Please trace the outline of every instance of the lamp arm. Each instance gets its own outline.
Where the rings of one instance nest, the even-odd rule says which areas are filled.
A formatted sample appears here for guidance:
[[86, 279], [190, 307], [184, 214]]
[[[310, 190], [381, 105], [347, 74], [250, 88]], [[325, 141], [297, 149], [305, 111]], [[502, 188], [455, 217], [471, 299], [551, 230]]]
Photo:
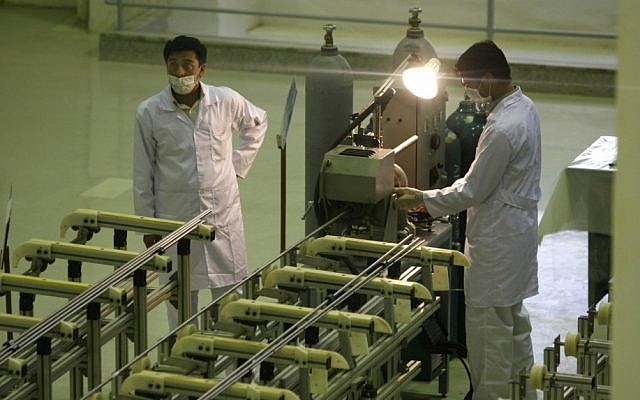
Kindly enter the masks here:
[[[337, 146], [348, 136], [351, 131], [362, 123], [364, 119], [368, 117], [377, 107], [386, 105], [391, 99], [395, 93], [395, 89], [391, 88], [387, 88], [382, 94], [374, 96], [370, 101], [367, 107], [362, 111], [354, 116], [353, 120], [336, 142], [334, 142], [331, 148], [335, 148]], [[375, 92], [378, 94], [379, 90]]]

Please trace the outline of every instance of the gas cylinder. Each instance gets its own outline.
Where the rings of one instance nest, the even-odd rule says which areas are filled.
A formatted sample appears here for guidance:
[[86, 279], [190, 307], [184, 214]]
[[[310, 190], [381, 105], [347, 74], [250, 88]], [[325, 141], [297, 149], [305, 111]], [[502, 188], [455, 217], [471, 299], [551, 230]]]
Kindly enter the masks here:
[[473, 122], [474, 115], [478, 112], [478, 108], [474, 102], [470, 100], [466, 97], [460, 102], [458, 106], [454, 112], [450, 114], [446, 121], [447, 128], [454, 132], [456, 135], [460, 135], [464, 126], [469, 124]]
[[[429, 100], [420, 99], [403, 87], [396, 87], [396, 93], [383, 110], [376, 110], [375, 120], [380, 122], [380, 131], [385, 148], [392, 148], [403, 142], [414, 134], [418, 134], [418, 140], [413, 148], [397, 154], [395, 162], [400, 165], [407, 174], [409, 186], [423, 189], [438, 188], [446, 185], [444, 133], [445, 109], [447, 98], [446, 90], [441, 87], [436, 97]], [[421, 21], [419, 15], [422, 9], [418, 7], [410, 8], [409, 26], [405, 37], [401, 39], [395, 49], [392, 60], [394, 70], [410, 55], [422, 64], [437, 56], [432, 44], [425, 38], [424, 32], [420, 26]]]
[[410, 53], [418, 56], [425, 64], [429, 59], [437, 57], [436, 53], [432, 45], [424, 36], [424, 32], [420, 26], [421, 21], [418, 15], [422, 12], [422, 8], [418, 7], [413, 7], [409, 9], [410, 14], [409, 23], [410, 26], [407, 30], [406, 37], [401, 40], [396, 47], [392, 59], [392, 65], [394, 70]]
[[[349, 118], [353, 111], [353, 76], [351, 68], [347, 61], [339, 52], [333, 41], [333, 32], [337, 27], [331, 24], [323, 25], [325, 43], [321, 48], [320, 54], [312, 59], [307, 70], [305, 84], [305, 203], [307, 207], [312, 206], [317, 196], [317, 187], [320, 170], [324, 155], [341, 136], [349, 126]], [[305, 220], [305, 230], [307, 234], [317, 228], [318, 222], [316, 215], [312, 212], [307, 212]]]
[[445, 170], [447, 174], [447, 185], [450, 185], [464, 175], [461, 163], [461, 142], [460, 137], [465, 126], [473, 123], [474, 117], [478, 110], [474, 102], [465, 97], [459, 104], [455, 111], [449, 115], [446, 121], [445, 134]]
[[486, 114], [482, 111], [477, 111], [475, 114], [471, 123], [464, 126], [460, 133], [461, 149], [461, 172], [463, 176], [469, 169], [475, 157], [475, 154], [478, 142], [486, 121]]

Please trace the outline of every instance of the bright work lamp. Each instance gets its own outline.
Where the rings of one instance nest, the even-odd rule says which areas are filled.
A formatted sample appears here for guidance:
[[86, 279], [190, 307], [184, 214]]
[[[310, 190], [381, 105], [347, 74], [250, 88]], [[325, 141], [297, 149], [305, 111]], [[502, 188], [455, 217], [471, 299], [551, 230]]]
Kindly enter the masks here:
[[431, 58], [427, 63], [422, 66], [413, 67], [405, 69], [402, 73], [402, 79], [406, 88], [416, 96], [425, 99], [432, 99], [438, 94], [438, 81], [437, 76], [440, 66], [440, 61], [435, 58]]

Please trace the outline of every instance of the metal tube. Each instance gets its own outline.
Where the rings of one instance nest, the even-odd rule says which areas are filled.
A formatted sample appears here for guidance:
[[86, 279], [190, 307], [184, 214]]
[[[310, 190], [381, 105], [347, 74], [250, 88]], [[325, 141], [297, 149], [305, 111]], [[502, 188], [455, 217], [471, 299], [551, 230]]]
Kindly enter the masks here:
[[[128, 362], [128, 356], [129, 352], [128, 339], [126, 331], [122, 331], [115, 339], [115, 362], [116, 368], [120, 368]], [[114, 249], [122, 250], [126, 250], [127, 246], [127, 231], [120, 229], [114, 229], [113, 234], [113, 245]], [[127, 312], [127, 306], [121, 306], [119, 307], [115, 307], [115, 314], [116, 318]], [[115, 383], [119, 387], [120, 381]], [[115, 265], [114, 270], [119, 269]], [[138, 270], [133, 273], [139, 272]]]
[[91, 389], [101, 382], [101, 322], [100, 307], [99, 303], [91, 302], [87, 307], [86, 318], [87, 316], [87, 336], [86, 340], [87, 356], [87, 366], [88, 388]]
[[495, 0], [487, 0], [487, 23], [486, 32], [488, 40], [494, 40], [495, 24]]
[[178, 317], [179, 324], [190, 318], [192, 310], [191, 309], [190, 261], [190, 239], [180, 239], [178, 243], [178, 262], [177, 281]]
[[594, 382], [595, 377], [582, 376], [578, 375], [554, 373], [551, 378], [555, 384], [559, 383], [568, 386], [574, 386], [584, 388], [591, 388], [595, 387]]
[[70, 393], [70, 398], [75, 399], [80, 398], [83, 394], [84, 390], [83, 375], [81, 369], [78, 367], [73, 367], [69, 373], [70, 385], [69, 389]]
[[123, 30], [124, 18], [124, 8], [125, 4], [123, 0], [117, 0], [117, 17], [116, 30], [119, 31]]
[[38, 339], [36, 348], [38, 357], [37, 370], [38, 399], [44, 400], [48, 400], [52, 399], [51, 361], [51, 338], [47, 337], [42, 337]]
[[394, 153], [397, 154], [404, 150], [405, 149], [412, 144], [418, 141], [418, 139], [419, 139], [417, 135], [413, 135], [405, 140], [405, 141], [401, 143], [393, 149]]
[[[134, 272], [134, 277], [133, 281], [134, 285], [134, 354], [139, 354], [147, 348], [148, 323], [147, 318], [147, 289], [146, 270], [138, 270]], [[118, 366], [118, 368], [122, 368], [124, 366]]]

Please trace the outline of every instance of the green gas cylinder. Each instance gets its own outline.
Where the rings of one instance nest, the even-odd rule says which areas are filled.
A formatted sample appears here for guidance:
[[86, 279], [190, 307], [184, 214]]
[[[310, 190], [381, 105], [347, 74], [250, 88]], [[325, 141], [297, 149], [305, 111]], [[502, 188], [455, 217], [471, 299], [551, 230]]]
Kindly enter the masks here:
[[464, 126], [460, 133], [461, 149], [461, 172], [463, 176], [467, 173], [474, 159], [478, 142], [484, 128], [486, 121], [486, 114], [482, 111], [477, 111], [475, 114], [471, 123]]

